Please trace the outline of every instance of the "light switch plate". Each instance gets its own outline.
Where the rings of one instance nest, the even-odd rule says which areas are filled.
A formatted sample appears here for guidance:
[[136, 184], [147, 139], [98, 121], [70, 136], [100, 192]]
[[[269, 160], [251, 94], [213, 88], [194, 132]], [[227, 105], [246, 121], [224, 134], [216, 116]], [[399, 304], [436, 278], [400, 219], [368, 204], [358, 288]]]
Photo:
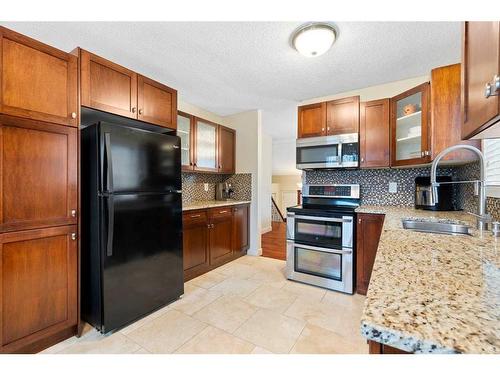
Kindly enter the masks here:
[[389, 193], [397, 193], [397, 182], [389, 182]]
[[209, 184], [208, 183], [204, 183], [204, 188], [205, 192], [208, 192], [209, 190]]

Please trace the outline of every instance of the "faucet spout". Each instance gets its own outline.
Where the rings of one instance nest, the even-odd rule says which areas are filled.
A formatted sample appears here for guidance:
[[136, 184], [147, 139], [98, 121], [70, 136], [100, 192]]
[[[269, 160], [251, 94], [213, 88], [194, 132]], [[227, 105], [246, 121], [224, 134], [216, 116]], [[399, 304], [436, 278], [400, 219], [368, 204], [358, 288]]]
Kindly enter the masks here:
[[436, 178], [438, 165], [442, 158], [451, 152], [462, 149], [468, 150], [474, 152], [478, 157], [480, 164], [479, 194], [477, 227], [481, 230], [486, 229], [487, 225], [485, 218], [487, 217], [486, 212], [486, 184], [485, 186], [486, 165], [483, 153], [477, 148], [473, 146], [459, 144], [447, 148], [439, 153], [433, 161], [431, 167], [431, 174], [430, 178], [431, 188], [431, 193], [435, 202], [439, 201], [438, 200], [437, 188], [440, 184], [438, 183]]

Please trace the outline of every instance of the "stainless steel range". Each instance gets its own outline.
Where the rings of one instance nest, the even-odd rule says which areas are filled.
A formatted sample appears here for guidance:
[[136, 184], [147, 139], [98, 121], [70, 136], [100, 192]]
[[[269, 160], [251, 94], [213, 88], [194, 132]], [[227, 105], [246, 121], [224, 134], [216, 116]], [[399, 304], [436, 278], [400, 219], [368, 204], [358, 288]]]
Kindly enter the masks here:
[[354, 211], [359, 205], [359, 185], [333, 184], [329, 185], [303, 185], [303, 205], [287, 208], [287, 278], [293, 280], [352, 294], [354, 289], [354, 252], [355, 248], [354, 227]]

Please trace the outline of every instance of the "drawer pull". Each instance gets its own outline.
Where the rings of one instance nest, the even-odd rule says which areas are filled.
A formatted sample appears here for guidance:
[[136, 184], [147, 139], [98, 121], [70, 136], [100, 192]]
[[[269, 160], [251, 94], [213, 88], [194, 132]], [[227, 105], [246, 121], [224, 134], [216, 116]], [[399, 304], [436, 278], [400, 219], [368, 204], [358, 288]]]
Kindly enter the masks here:
[[226, 210], [222, 210], [224, 211], [219, 211], [219, 214], [227, 213], [229, 211]]
[[76, 239], [76, 233], [71, 233], [71, 238], [74, 242]]
[[199, 214], [197, 215], [192, 215], [189, 217], [193, 218], [197, 218], [202, 216]]

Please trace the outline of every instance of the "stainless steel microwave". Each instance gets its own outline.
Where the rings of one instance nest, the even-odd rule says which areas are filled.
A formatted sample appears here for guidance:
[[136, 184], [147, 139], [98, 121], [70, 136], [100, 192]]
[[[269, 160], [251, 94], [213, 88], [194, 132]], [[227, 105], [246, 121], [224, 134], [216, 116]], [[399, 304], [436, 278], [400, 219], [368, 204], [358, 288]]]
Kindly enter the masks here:
[[296, 140], [296, 165], [297, 169], [317, 169], [340, 168], [355, 168], [359, 166], [359, 133], [351, 133], [346, 134], [298, 139]]

